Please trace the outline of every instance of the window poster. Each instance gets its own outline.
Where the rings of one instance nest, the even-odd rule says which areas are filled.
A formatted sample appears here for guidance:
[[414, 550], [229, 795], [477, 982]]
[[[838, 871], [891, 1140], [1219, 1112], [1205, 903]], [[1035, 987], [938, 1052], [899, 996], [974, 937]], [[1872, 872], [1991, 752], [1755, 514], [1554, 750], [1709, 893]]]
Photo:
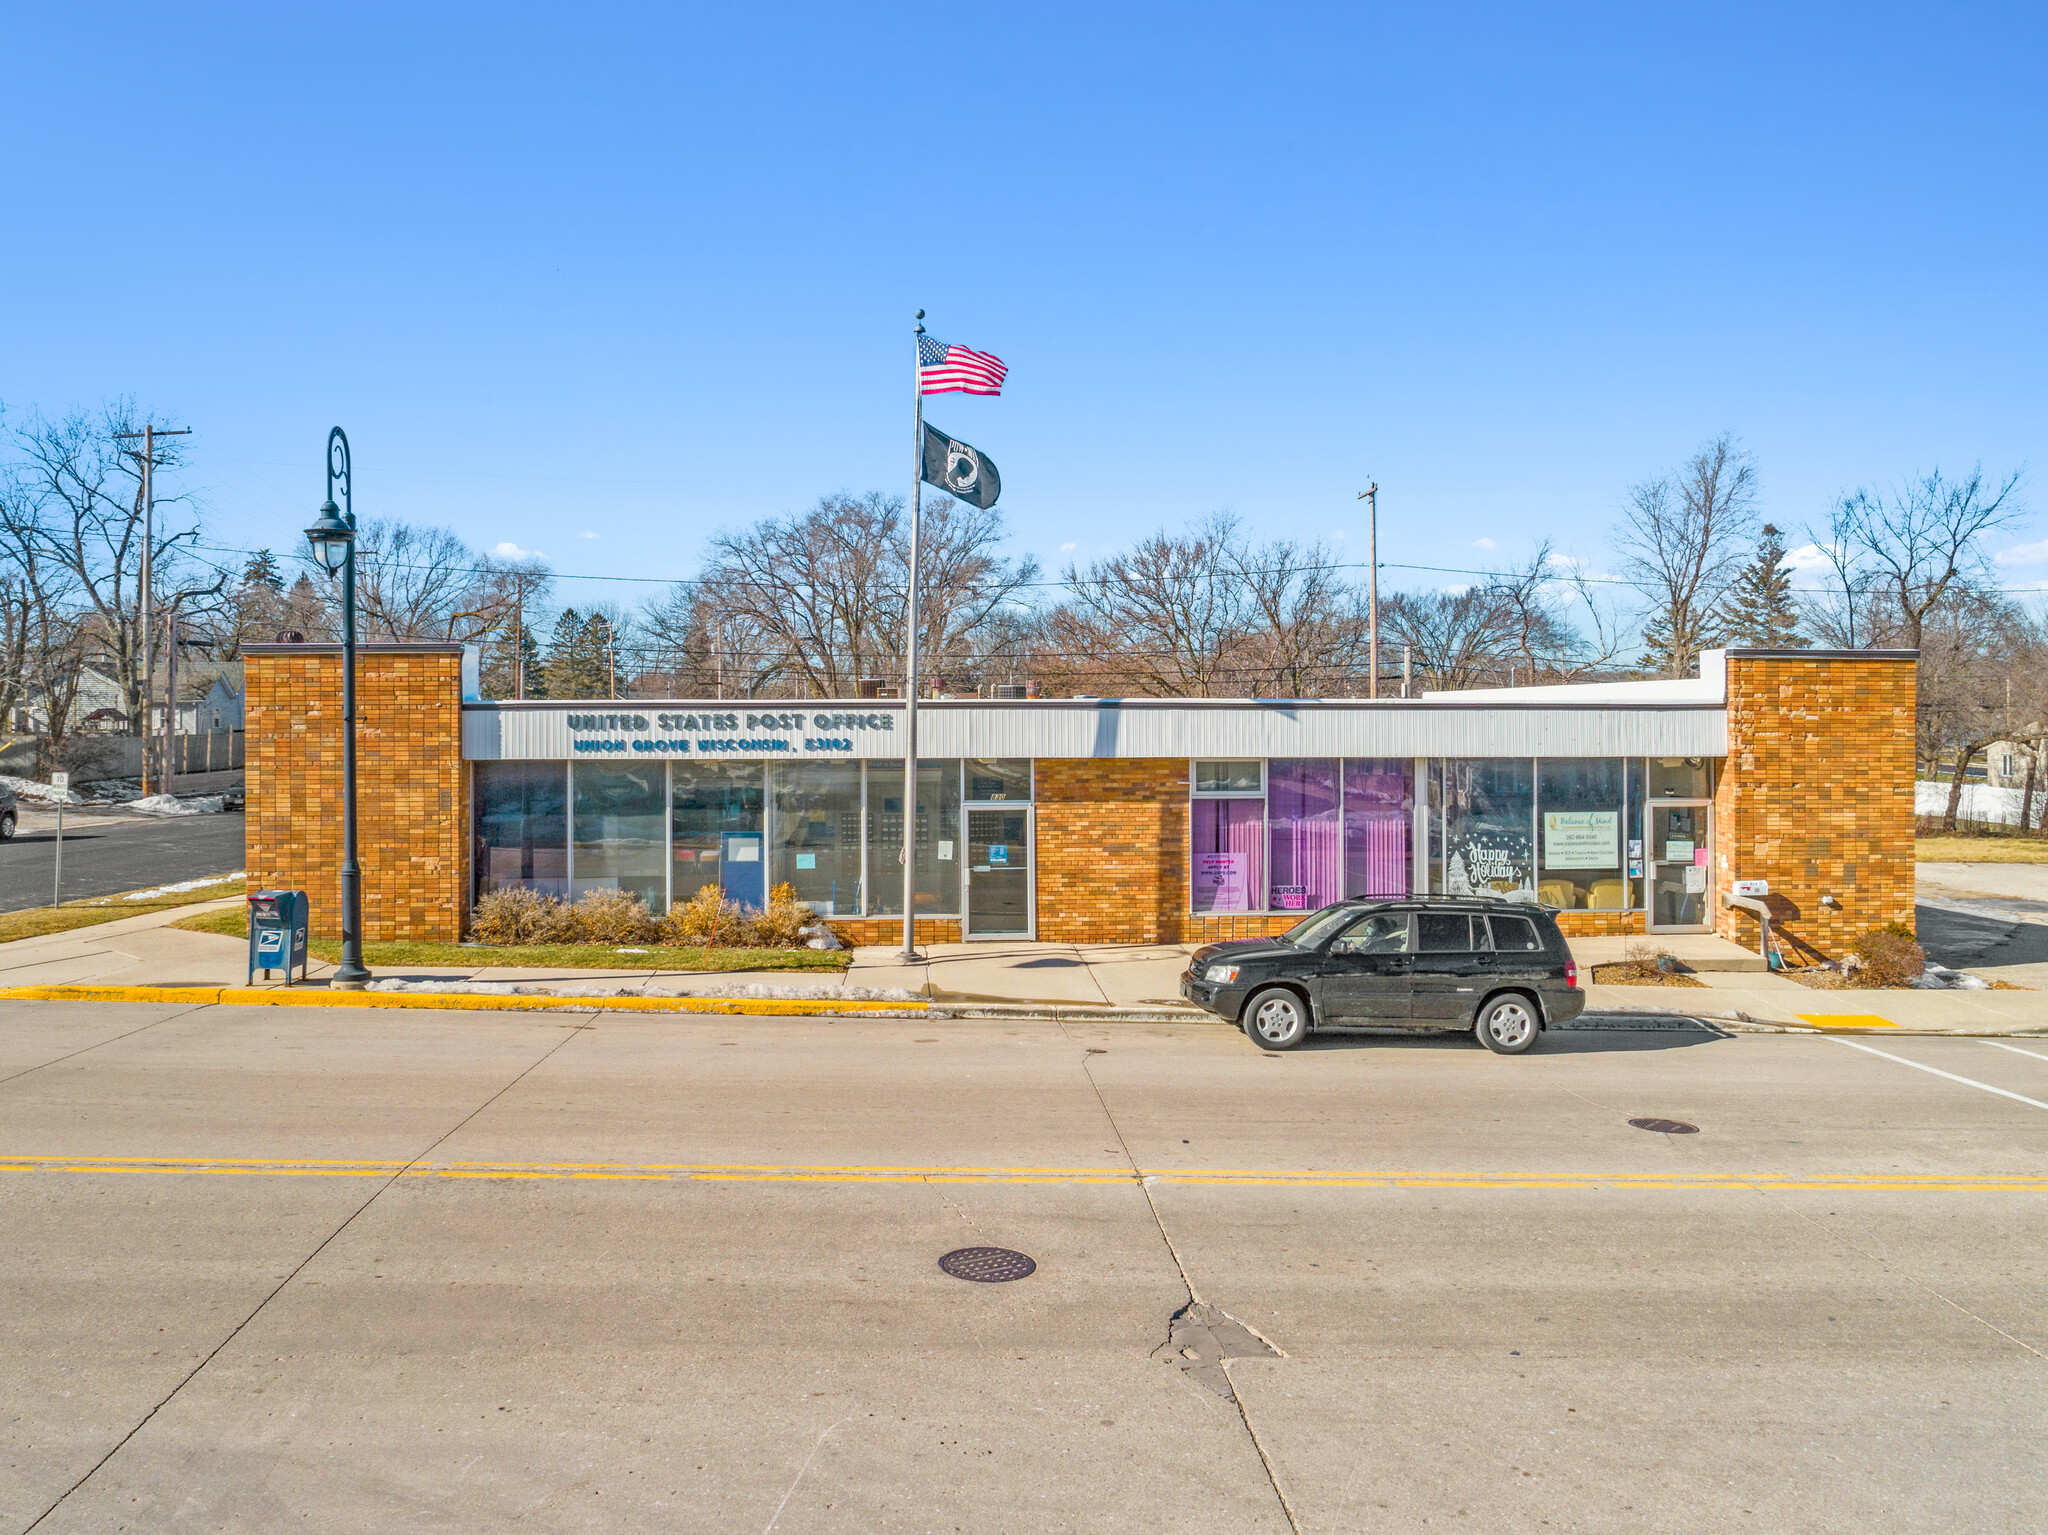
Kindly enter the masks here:
[[1619, 811], [1548, 811], [1543, 814], [1543, 868], [1555, 870], [1579, 869], [1610, 870], [1619, 867]]
[[1672, 863], [1690, 863], [1693, 859], [1695, 848], [1694, 840], [1671, 837], [1666, 839], [1664, 861]]
[[1445, 861], [1444, 894], [1471, 895], [1533, 899], [1535, 893], [1531, 839], [1526, 819], [1516, 828], [1475, 824], [1451, 828]]
[[1702, 866], [1694, 865], [1686, 867], [1683, 871], [1683, 882], [1685, 894], [1703, 894], [1707, 887], [1707, 869]]
[[1193, 856], [1193, 876], [1196, 909], [1217, 912], [1243, 912], [1249, 910], [1246, 866], [1249, 855], [1236, 852], [1196, 852]]
[[1307, 887], [1300, 885], [1273, 885], [1271, 889], [1271, 905], [1275, 910], [1303, 910], [1307, 908]]

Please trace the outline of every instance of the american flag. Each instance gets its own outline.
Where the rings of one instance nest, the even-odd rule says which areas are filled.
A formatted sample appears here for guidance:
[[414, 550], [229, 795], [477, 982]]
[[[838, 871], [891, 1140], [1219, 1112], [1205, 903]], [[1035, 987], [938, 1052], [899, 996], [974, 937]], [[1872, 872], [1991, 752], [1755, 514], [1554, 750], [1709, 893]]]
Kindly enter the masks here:
[[964, 392], [979, 395], [998, 396], [1007, 370], [1006, 365], [995, 356], [921, 335], [918, 339], [920, 393]]

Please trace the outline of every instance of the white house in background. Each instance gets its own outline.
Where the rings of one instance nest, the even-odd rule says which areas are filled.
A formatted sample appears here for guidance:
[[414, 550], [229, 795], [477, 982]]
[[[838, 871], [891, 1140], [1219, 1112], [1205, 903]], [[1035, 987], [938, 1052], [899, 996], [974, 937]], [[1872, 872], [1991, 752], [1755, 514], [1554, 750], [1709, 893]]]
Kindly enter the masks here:
[[[178, 697], [175, 728], [178, 734], [230, 733], [244, 729], [242, 663], [180, 658], [177, 676]], [[117, 680], [97, 667], [83, 667], [70, 712], [70, 732], [126, 733], [129, 722]], [[47, 706], [40, 690], [32, 688], [6, 724], [17, 734], [46, 734], [49, 722]], [[164, 709], [160, 701], [148, 711], [151, 733], [162, 731]]]

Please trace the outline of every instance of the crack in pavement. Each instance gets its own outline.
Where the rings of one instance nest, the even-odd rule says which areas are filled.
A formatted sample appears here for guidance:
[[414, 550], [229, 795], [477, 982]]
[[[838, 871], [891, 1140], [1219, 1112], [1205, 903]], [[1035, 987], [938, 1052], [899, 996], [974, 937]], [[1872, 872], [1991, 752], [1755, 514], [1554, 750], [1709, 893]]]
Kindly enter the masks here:
[[211, 1003], [199, 1003], [118, 1034], [0, 1078], [0, 1086], [25, 1076], [135, 1035], [165, 1023], [215, 1005]]
[[416, 1166], [574, 1038], [591, 1027], [588, 1023], [565, 1027], [559, 1039], [512, 1078], [385, 1179], [266, 1294], [235, 1326], [93, 1465], [22, 1530], [21, 1535], [30, 1535], [114, 1458], [166, 1406], [250, 1325], [279, 1294], [411, 1167]]
[[[1229, 1357], [1285, 1357], [1229, 1315], [1202, 1301], [1183, 1258], [1166, 1227], [1152, 1191], [1151, 1180], [1144, 1176], [1093, 1072], [1093, 1056], [1108, 1052], [1084, 1046], [1080, 1066], [1147, 1204], [1160, 1237], [1177, 1270], [1189, 1301], [1170, 1318], [1167, 1341], [1150, 1357], [1175, 1363], [1183, 1372], [1224, 1397], [1235, 1408], [1239, 1422], [1250, 1441], [1290, 1530], [1300, 1535], [1302, 1526], [1279, 1480], [1275, 1466], [1243, 1402], [1230, 1385], [1226, 1363]], [[1259, 1352], [1233, 1356], [1225, 1351], [1236, 1344], [1238, 1333], [1259, 1345]], [[1063, 1036], [1076, 1043], [1063, 1018], [1055, 1020]], [[1205, 1372], [1211, 1367], [1223, 1378], [1221, 1391]], [[1213, 1362], [1201, 1356], [1205, 1348], [1216, 1352]]]

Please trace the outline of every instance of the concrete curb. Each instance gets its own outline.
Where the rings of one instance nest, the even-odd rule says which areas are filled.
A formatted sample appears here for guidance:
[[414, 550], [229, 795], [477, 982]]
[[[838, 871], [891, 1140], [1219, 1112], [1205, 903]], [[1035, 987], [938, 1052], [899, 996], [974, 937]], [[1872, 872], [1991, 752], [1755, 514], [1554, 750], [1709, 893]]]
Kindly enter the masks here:
[[266, 989], [239, 987], [83, 986], [0, 988], [0, 1001], [167, 1002], [194, 1005], [236, 1005], [473, 1011], [606, 1011], [774, 1016], [831, 1016], [925, 1017], [934, 1011], [928, 1004], [907, 1002], [659, 997], [588, 997]]

